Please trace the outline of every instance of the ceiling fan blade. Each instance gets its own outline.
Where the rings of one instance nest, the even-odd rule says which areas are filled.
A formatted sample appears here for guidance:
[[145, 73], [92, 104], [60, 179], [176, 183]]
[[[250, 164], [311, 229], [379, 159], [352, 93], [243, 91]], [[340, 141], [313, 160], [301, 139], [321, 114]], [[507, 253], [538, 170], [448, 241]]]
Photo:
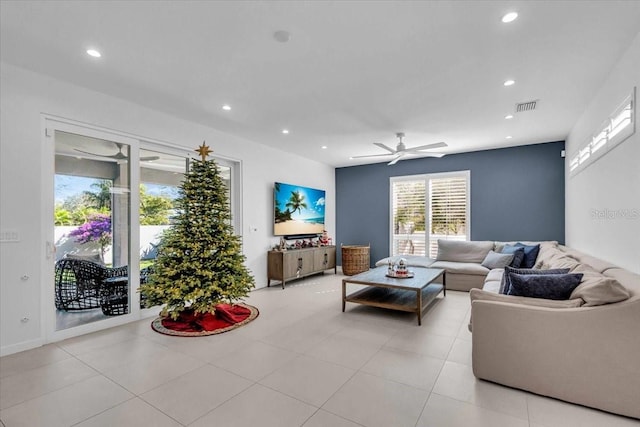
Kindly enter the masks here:
[[438, 148], [447, 147], [448, 145], [444, 142], [439, 142], [437, 143], [429, 144], [416, 147], [409, 148], [407, 151], [417, 151], [433, 149]]
[[354, 156], [351, 156], [352, 159], [360, 158], [377, 157], [384, 157], [392, 155], [394, 153], [387, 153], [383, 154], [367, 155]]
[[395, 164], [402, 159], [403, 155], [404, 154], [400, 153], [392, 161], [387, 164], [389, 165], [393, 165]]
[[392, 154], [395, 154], [396, 152], [397, 151], [393, 149], [384, 144], [380, 143], [375, 143], [373, 144], [388, 151]]
[[111, 155], [106, 155], [85, 151], [75, 148], [73, 149], [76, 151], [85, 154], [91, 155], [91, 156], [107, 158], [118, 160], [125, 160], [129, 157], [121, 152], [121, 147], [117, 154]]
[[105, 155], [94, 153], [89, 152], [74, 148], [74, 150], [81, 153], [86, 154], [93, 156], [100, 157], [110, 158], [113, 156], [109, 155]]
[[444, 154], [446, 153], [434, 153], [424, 152], [421, 152], [417, 153], [413, 153], [418, 155], [421, 157], [429, 157], [440, 158], [446, 155]]
[[[152, 162], [156, 160], [158, 160], [161, 158], [158, 156], [149, 156], [147, 157], [142, 157], [138, 160], [141, 162]], [[120, 164], [125, 164], [127, 163], [129, 159], [125, 157], [118, 160], [117, 159], [117, 164], [122, 165]]]

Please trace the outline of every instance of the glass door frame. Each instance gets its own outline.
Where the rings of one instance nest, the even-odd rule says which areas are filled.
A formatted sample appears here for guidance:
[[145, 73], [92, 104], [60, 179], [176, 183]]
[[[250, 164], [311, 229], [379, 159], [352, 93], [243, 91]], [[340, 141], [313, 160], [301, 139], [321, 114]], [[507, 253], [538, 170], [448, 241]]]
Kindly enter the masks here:
[[[145, 149], [183, 157], [190, 160], [197, 157], [192, 151], [163, 141], [153, 140], [98, 126], [49, 114], [41, 113], [41, 191], [40, 198], [42, 202], [40, 233], [43, 251], [40, 268], [42, 280], [41, 284], [40, 313], [42, 337], [45, 344], [121, 325], [142, 319], [157, 316], [158, 308], [140, 309], [140, 295], [137, 291], [140, 280], [140, 261], [139, 257], [140, 237], [140, 160], [140, 150]], [[121, 143], [129, 147], [129, 183], [130, 187], [129, 212], [129, 313], [98, 321], [62, 330], [56, 330], [56, 312], [54, 301], [55, 257], [54, 228], [53, 224], [55, 200], [54, 190], [55, 170], [55, 131], [66, 132]], [[213, 156], [219, 165], [231, 168], [231, 187], [228, 191], [234, 231], [242, 241], [243, 236], [242, 193], [242, 160], [218, 155]]]
[[[140, 144], [137, 156], [139, 158], [139, 150], [145, 150], [152, 151], [156, 153], [180, 157], [185, 158], [185, 174], [193, 156], [190, 151], [164, 143], [152, 142], [143, 139], [139, 139]], [[139, 319], [156, 316], [158, 315], [159, 307], [144, 308], [140, 308], [140, 294], [137, 290], [139, 285], [132, 289], [130, 288], [131, 294], [135, 297], [131, 299], [131, 303], [139, 312]], [[135, 232], [138, 236], [138, 247], [135, 251], [139, 254], [140, 246], [140, 227], [139, 199], [136, 207], [137, 215], [137, 228]], [[142, 183], [141, 179], [140, 162], [138, 162], [138, 168], [137, 172], [138, 183], [136, 188], [139, 188]], [[140, 256], [137, 260], [138, 266], [138, 274], [140, 266]], [[133, 283], [140, 284], [139, 280]], [[135, 191], [139, 196], [139, 191]]]
[[[129, 313], [122, 315], [61, 330], [56, 330], [56, 311], [54, 302], [55, 258], [54, 228], [53, 223], [54, 214], [55, 140], [56, 131], [60, 131], [120, 143], [129, 147], [128, 171], [129, 177], [129, 189], [139, 188], [139, 156], [140, 140], [123, 133], [87, 124], [42, 113], [41, 117], [42, 131], [42, 141], [41, 198], [43, 205], [41, 220], [41, 234], [45, 251], [41, 266], [41, 327], [45, 343], [52, 342], [105, 329], [140, 319], [139, 295], [132, 290], [131, 283], [139, 283], [139, 257], [132, 254], [138, 254], [139, 240], [139, 191], [129, 191], [129, 231], [128, 235], [129, 247], [128, 273], [129, 277]], [[130, 248], [137, 248], [133, 252]]]

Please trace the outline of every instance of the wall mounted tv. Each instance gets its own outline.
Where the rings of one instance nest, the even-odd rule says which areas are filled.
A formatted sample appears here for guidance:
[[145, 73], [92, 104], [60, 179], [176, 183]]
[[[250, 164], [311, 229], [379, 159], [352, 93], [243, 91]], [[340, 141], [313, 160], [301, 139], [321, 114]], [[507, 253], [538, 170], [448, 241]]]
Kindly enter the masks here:
[[325, 191], [297, 185], [275, 182], [274, 185], [274, 235], [278, 236], [297, 237], [303, 238], [323, 233], [325, 223]]

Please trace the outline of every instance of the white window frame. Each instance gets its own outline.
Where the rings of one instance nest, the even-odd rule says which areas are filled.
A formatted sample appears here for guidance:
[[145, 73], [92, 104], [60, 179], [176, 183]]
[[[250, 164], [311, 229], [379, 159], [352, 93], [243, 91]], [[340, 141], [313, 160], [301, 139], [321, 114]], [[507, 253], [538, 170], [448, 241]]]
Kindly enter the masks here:
[[[598, 128], [596, 132], [575, 151], [572, 155], [568, 157], [568, 164], [570, 177], [574, 176], [596, 161], [622, 142], [635, 133], [635, 86], [631, 92]], [[627, 120], [628, 124], [620, 128], [617, 126]]]
[[395, 235], [394, 230], [394, 199], [393, 184], [406, 181], [417, 181], [424, 180], [425, 184], [425, 229], [423, 238], [425, 242], [425, 256], [429, 257], [430, 249], [429, 245], [431, 224], [430, 211], [431, 198], [430, 181], [434, 179], [461, 177], [465, 178], [467, 187], [466, 198], [466, 220], [465, 238], [468, 242], [471, 237], [471, 205], [470, 201], [471, 189], [470, 170], [464, 170], [460, 171], [456, 171], [426, 174], [413, 175], [390, 177], [389, 190], [389, 255], [393, 257], [395, 248], [394, 239]]

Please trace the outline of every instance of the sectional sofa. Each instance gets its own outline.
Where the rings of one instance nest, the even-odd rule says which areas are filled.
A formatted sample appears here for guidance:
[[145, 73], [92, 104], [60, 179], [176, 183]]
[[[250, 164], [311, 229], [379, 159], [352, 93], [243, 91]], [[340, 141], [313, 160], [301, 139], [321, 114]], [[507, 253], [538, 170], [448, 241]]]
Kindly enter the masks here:
[[490, 269], [480, 265], [490, 251], [500, 252], [505, 242], [462, 242], [442, 241], [437, 259], [409, 257], [409, 265], [438, 267], [447, 269], [447, 289], [470, 291], [473, 371], [478, 378], [626, 416], [640, 419], [640, 275], [554, 242], [539, 242], [540, 248], [534, 267], [543, 270], [561, 268], [584, 275], [579, 285], [566, 300], [556, 300], [499, 294], [505, 270], [501, 268]]

